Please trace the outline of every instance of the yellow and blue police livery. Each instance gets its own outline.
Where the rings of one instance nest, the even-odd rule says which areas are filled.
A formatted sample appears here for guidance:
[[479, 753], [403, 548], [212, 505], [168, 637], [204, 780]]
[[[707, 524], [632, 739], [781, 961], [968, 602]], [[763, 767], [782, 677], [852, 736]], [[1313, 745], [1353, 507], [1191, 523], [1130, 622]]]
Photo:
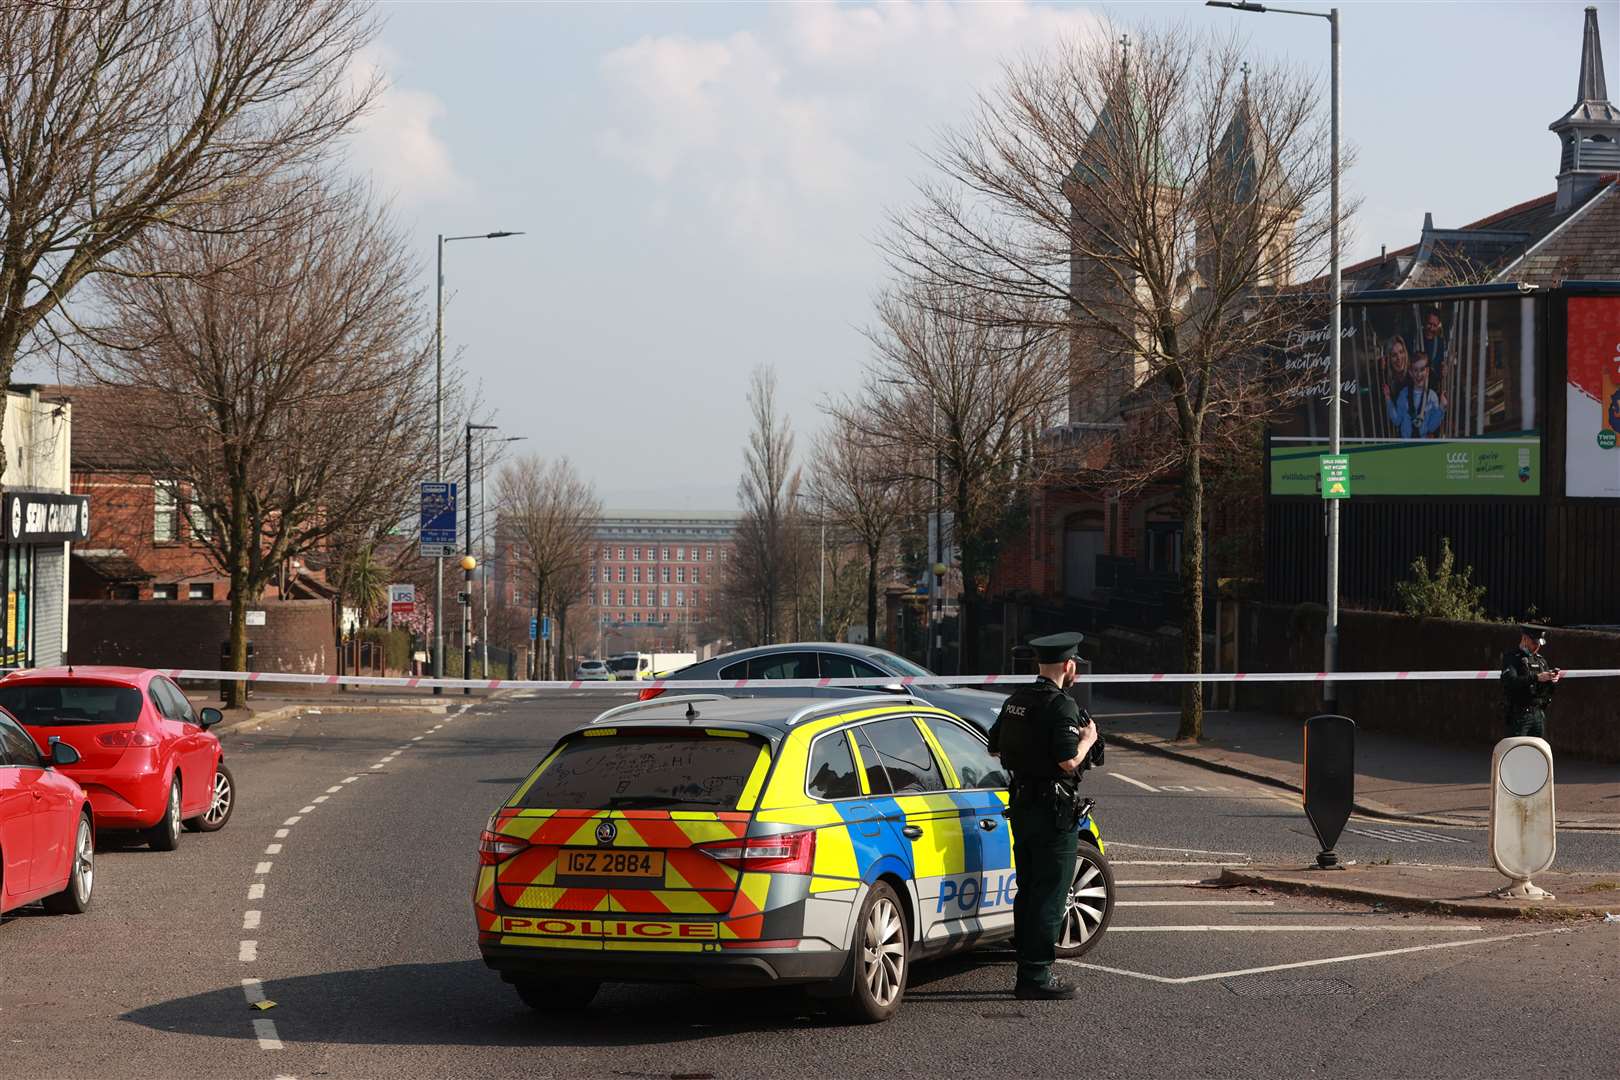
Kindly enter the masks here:
[[[667, 697], [621, 707], [564, 736], [493, 816], [481, 837], [474, 906], [482, 957], [534, 1008], [583, 1008], [604, 981], [683, 981], [718, 986], [805, 984], [853, 1020], [878, 1021], [893, 1015], [902, 1000], [911, 962], [1010, 938], [1016, 891], [1005, 776], [977, 727], [915, 699], [886, 694], [841, 700], [733, 699], [709, 695]], [[1112, 880], [1097, 827], [1088, 814], [1081, 822], [1081, 856], [1059, 953], [1075, 957], [1096, 943], [1112, 915]]]

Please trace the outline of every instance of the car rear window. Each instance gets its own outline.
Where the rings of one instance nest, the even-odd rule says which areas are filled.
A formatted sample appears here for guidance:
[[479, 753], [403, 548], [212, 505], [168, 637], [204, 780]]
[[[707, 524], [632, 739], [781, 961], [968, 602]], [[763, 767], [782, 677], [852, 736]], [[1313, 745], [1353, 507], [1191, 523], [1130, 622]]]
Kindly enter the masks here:
[[648, 809], [734, 811], [766, 744], [758, 738], [637, 732], [579, 737], [567, 742], [513, 805], [525, 808]]
[[45, 726], [132, 724], [138, 719], [141, 708], [141, 694], [135, 688], [77, 683], [31, 683], [7, 686], [0, 682], [0, 704], [24, 725]]

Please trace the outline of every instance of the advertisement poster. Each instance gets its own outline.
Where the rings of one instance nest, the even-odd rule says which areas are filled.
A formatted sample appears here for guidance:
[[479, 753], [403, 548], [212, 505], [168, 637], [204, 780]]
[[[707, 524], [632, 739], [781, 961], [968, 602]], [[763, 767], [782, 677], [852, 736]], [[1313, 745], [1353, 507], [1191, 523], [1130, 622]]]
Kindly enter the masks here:
[[1620, 435], [1620, 297], [1571, 297], [1568, 302], [1568, 381], [1565, 388], [1567, 408], [1566, 471], [1566, 495], [1570, 497], [1597, 497], [1620, 498], [1620, 450], [1615, 446]]
[[[1541, 494], [1541, 422], [1536, 394], [1542, 305], [1525, 296], [1403, 303], [1345, 303], [1342, 324], [1342, 451], [1350, 460], [1350, 490], [1360, 496], [1533, 496]], [[1324, 325], [1292, 333], [1280, 356], [1290, 408], [1271, 428], [1269, 462], [1271, 492], [1276, 495], [1318, 495], [1320, 480], [1318, 458], [1329, 451], [1329, 334]]]

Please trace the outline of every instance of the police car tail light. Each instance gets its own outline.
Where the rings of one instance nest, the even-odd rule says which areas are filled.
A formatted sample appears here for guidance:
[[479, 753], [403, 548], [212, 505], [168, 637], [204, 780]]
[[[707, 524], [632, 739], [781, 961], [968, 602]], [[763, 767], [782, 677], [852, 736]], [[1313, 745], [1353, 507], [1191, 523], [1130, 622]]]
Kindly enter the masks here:
[[654, 699], [664, 693], [666, 688], [662, 687], [650, 687], [640, 690], [638, 698], [639, 701], [646, 701]]
[[97, 744], [105, 748], [118, 749], [133, 747], [151, 748], [159, 745], [159, 739], [150, 732], [131, 729], [104, 733], [97, 737]]
[[812, 830], [764, 837], [754, 837], [703, 845], [696, 848], [715, 860], [743, 871], [797, 874], [811, 874], [814, 861], [816, 832]]
[[479, 847], [479, 861], [481, 865], [497, 865], [522, 851], [530, 845], [525, 842], [487, 830], [481, 831]]

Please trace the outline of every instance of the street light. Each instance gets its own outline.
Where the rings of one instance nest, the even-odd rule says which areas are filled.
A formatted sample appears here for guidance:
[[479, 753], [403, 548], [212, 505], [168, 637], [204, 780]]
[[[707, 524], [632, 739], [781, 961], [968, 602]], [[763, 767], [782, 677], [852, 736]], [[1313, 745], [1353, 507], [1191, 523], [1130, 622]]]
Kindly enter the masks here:
[[[818, 640], [826, 640], [825, 603], [826, 541], [826, 510], [824, 493], [818, 491], [818, 515], [820, 522], [820, 556], [818, 598]], [[804, 492], [795, 491], [794, 498], [799, 499], [807, 498]]]
[[[463, 648], [463, 679], [472, 679], [470, 633], [472, 576], [477, 564], [476, 558], [469, 553], [463, 556], [460, 563], [465, 575], [465, 590], [460, 598], [463, 613], [462, 624]], [[464, 687], [464, 695], [471, 695], [471, 686]]]
[[[465, 551], [469, 553], [462, 563], [466, 576], [466, 616], [463, 629], [464, 678], [471, 678], [470, 611], [473, 567], [466, 565], [470, 561], [476, 563], [471, 554], [474, 548], [473, 537], [473, 519], [472, 450], [473, 432], [496, 430], [495, 425], [476, 424], [467, 421], [464, 443], [465, 463], [463, 503], [465, 507]], [[470, 695], [471, 687], [465, 687], [463, 695]], [[487, 678], [487, 660], [484, 670]]]
[[[1341, 401], [1342, 393], [1341, 348], [1342, 286], [1340, 259], [1341, 64], [1340, 13], [1338, 7], [1325, 12], [1272, 7], [1257, 3], [1226, 0], [1206, 0], [1206, 6], [1258, 13], [1274, 13], [1323, 18], [1329, 21], [1331, 36], [1331, 88], [1330, 277], [1331, 287], [1330, 344], [1332, 394], [1330, 398], [1330, 453], [1335, 456], [1341, 454]], [[1326, 584], [1327, 598], [1326, 628], [1324, 638], [1324, 670], [1331, 673], [1337, 669], [1339, 619], [1340, 500], [1327, 498], [1328, 527]], [[1324, 683], [1324, 702], [1336, 701], [1336, 685], [1330, 680]]]
[[[442, 482], [445, 466], [443, 446], [443, 302], [444, 281], [443, 268], [444, 245], [449, 242], [476, 239], [496, 239], [524, 234], [512, 231], [496, 231], [483, 234], [473, 234], [447, 237], [442, 234], [437, 235], [435, 347], [436, 358], [434, 468], [434, 480]], [[443, 677], [443, 640], [442, 619], [444, 558], [441, 553], [435, 557], [435, 584], [433, 646], [433, 674], [435, 678]], [[436, 695], [442, 693], [442, 687], [435, 686], [433, 691]]]

